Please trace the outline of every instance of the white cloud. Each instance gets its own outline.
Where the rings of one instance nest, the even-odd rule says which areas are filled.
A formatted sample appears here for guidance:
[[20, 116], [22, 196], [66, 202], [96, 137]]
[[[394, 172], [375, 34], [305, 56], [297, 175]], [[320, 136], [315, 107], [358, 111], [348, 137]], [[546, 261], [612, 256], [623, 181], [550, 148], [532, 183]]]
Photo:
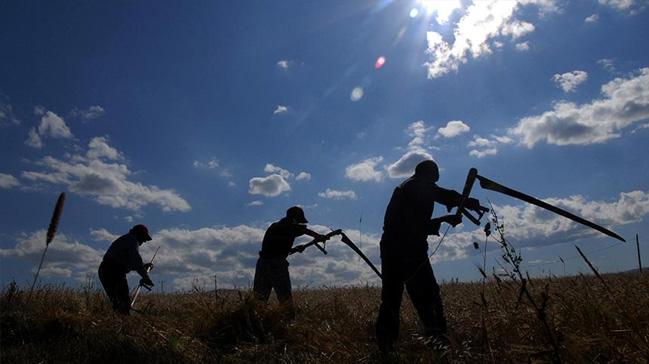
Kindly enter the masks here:
[[280, 114], [288, 112], [288, 107], [283, 105], [277, 105], [276, 109], [273, 112], [273, 114]]
[[249, 184], [249, 194], [258, 194], [270, 197], [274, 197], [291, 190], [291, 186], [285, 178], [280, 175], [276, 174], [272, 174], [265, 177], [254, 177], [250, 179]]
[[438, 133], [446, 138], [451, 138], [455, 137], [459, 135], [470, 131], [470, 127], [462, 121], [457, 120], [455, 121], [449, 121], [446, 126], [438, 129]]
[[649, 127], [649, 123], [645, 123], [645, 124], [638, 125], [635, 129], [631, 131], [631, 134], [634, 134], [643, 129], [648, 129]]
[[0, 173], [0, 189], [10, 189], [14, 187], [20, 186], [20, 182], [12, 175], [8, 174]]
[[[526, 240], [528, 245], [537, 244], [542, 241], [547, 244], [553, 241], [562, 242], [578, 238], [593, 236], [604, 237], [601, 233], [555, 214], [550, 213], [546, 210], [533, 205], [524, 205], [522, 206], [506, 206], [498, 207], [496, 211], [503, 216], [503, 220], [513, 238], [517, 240]], [[571, 196], [567, 198], [547, 198], [542, 200], [548, 203], [572, 212], [586, 219], [604, 226], [622, 225], [642, 221], [644, 216], [649, 213], [649, 194], [643, 191], [621, 192], [619, 199], [613, 202], [597, 201], [588, 201], [582, 196]]]
[[[36, 128], [31, 128], [28, 134], [28, 138], [25, 142], [25, 144], [31, 147], [39, 149], [43, 147], [42, 139], [47, 137], [52, 138], [62, 138], [66, 139], [74, 137], [63, 119], [51, 111], [47, 111], [42, 115], [39, 126]], [[41, 112], [42, 110], [37, 107], [36, 111]]]
[[293, 174], [291, 173], [287, 170], [269, 163], [267, 163], [264, 168], [264, 172], [271, 174], [278, 174], [284, 178], [284, 179], [288, 179], [293, 177]]
[[419, 162], [426, 160], [433, 160], [433, 157], [427, 152], [420, 148], [416, 148], [418, 149], [409, 150], [398, 160], [387, 167], [387, 172], [391, 178], [398, 178], [407, 177], [413, 174], [416, 166]]
[[527, 42], [516, 43], [515, 46], [516, 50], [521, 51], [527, 51], [530, 49], [529, 42], [525, 41]]
[[[425, 148], [427, 133], [432, 129], [426, 126], [424, 121], [418, 120], [409, 125], [406, 131], [412, 138], [408, 144], [407, 150], [398, 160], [384, 168], [391, 178], [399, 178], [411, 175], [414, 171], [415, 166], [420, 162], [424, 160], [433, 160], [432, 156], [427, 152]], [[350, 179], [357, 181], [371, 181], [380, 182], [386, 174], [382, 171], [376, 169], [383, 160], [382, 156], [367, 159], [358, 163], [350, 165], [346, 167], [345, 176]]]
[[424, 149], [426, 134], [431, 128], [427, 127], [424, 122], [420, 120], [410, 124], [407, 130], [408, 133], [412, 138], [408, 145], [408, 149], [400, 158], [400, 159], [386, 167], [388, 174], [391, 178], [399, 178], [408, 176], [412, 174], [416, 165], [423, 160], [433, 160], [432, 156]]
[[116, 208], [122, 208], [137, 210], [150, 204], [157, 205], [164, 211], [176, 211], [185, 212], [191, 209], [190, 205], [173, 190], [163, 189], [153, 185], [148, 186], [128, 180], [132, 173], [126, 165], [118, 163], [111, 159], [121, 156], [120, 152], [107, 145], [106, 138], [94, 138], [89, 144], [86, 155], [72, 155], [63, 160], [48, 156], [36, 164], [42, 167], [42, 171], [22, 171], [22, 177], [34, 181], [40, 181], [67, 186], [70, 191], [93, 198], [98, 203]]
[[213, 157], [208, 160], [204, 162], [196, 160], [194, 160], [192, 164], [195, 168], [204, 169], [214, 169], [219, 167], [219, 160], [214, 157]]
[[484, 157], [496, 155], [498, 152], [497, 148], [488, 148], [479, 150], [475, 149], [472, 149], [469, 153], [469, 155], [478, 158], [484, 158]]
[[[495, 210], [499, 217], [500, 221], [504, 223], [509, 241], [521, 247], [549, 246], [561, 243], [572, 242], [579, 239], [609, 238], [593, 229], [587, 227], [533, 205], [525, 204], [523, 205], [512, 205], [494, 206]], [[619, 198], [614, 202], [598, 201], [589, 201], [581, 196], [573, 196], [565, 198], [546, 198], [541, 200], [567, 210], [603, 226], [614, 228], [619, 225], [624, 225], [641, 221], [649, 212], [649, 193], [643, 191], [621, 192]], [[471, 231], [467, 231], [454, 234], [453, 239], [444, 243], [435, 257], [435, 261], [459, 259], [476, 253], [472, 246], [472, 241], [480, 241], [484, 239], [481, 227]]]
[[597, 61], [598, 64], [603, 67], [606, 71], [610, 72], [614, 72], [616, 69], [614, 60], [610, 59], [601, 59]]
[[28, 138], [29, 139], [25, 140], [25, 144], [33, 148], [40, 149], [43, 145], [42, 141], [35, 128], [31, 128], [28, 133]]
[[347, 199], [356, 200], [357, 196], [355, 192], [351, 190], [333, 190], [329, 188], [328, 188], [323, 192], [318, 193], [318, 196], [324, 198], [338, 200], [342, 200]]
[[21, 124], [21, 121], [17, 118], [14, 116], [12, 105], [4, 103], [0, 100], [0, 125], [2, 125], [6, 123], [4, 122], [8, 122], [12, 124], [17, 125]]
[[[91, 272], [95, 273], [103, 255], [103, 252], [81, 243], [66, 236], [65, 234], [59, 233], [55, 237], [48, 249], [48, 254], [43, 266], [46, 272], [44, 276], [49, 275], [69, 277], [73, 271], [77, 273], [77, 278], [83, 278], [87, 272]], [[45, 246], [46, 230], [40, 230], [33, 233], [22, 236], [16, 245], [12, 248], [4, 249], [0, 249], [0, 256], [4, 259], [15, 259], [25, 262], [34, 267], [39, 261]]]
[[561, 74], [555, 74], [552, 79], [557, 85], [557, 86], [562, 88], [564, 92], [573, 92], [577, 87], [579, 85], [587, 80], [588, 76], [587, 72], [579, 70], [573, 71]]
[[502, 29], [502, 34], [507, 36], [511, 36], [514, 40], [522, 37], [534, 31], [535, 29], [534, 25], [528, 22], [521, 21], [515, 20], [505, 25]]
[[500, 136], [492, 135], [492, 138], [499, 143], [504, 144], [509, 144], [513, 142], [513, 139], [508, 136]]
[[556, 103], [551, 111], [547, 111], [540, 115], [529, 116], [521, 119], [515, 127], [509, 129], [509, 133], [529, 148], [542, 141], [557, 145], [581, 145], [597, 143], [602, 143], [612, 138], [619, 137], [621, 130], [635, 123], [649, 118], [649, 68], [643, 68], [637, 76], [628, 78], [617, 78], [602, 86], [601, 90], [603, 97], [581, 105], [570, 102], [563, 101]]
[[418, 147], [424, 144], [425, 140], [426, 134], [431, 128], [427, 128], [423, 120], [422, 120], [411, 123], [407, 129], [408, 134], [413, 138], [409, 143], [409, 147], [412, 148]]
[[[534, 1], [514, 1], [487, 0], [475, 2], [469, 5], [463, 15], [455, 25], [453, 33], [454, 37], [452, 44], [444, 40], [440, 33], [432, 31], [427, 32], [427, 41], [428, 47], [426, 52], [430, 57], [429, 61], [425, 63], [429, 79], [438, 78], [452, 71], [457, 71], [460, 65], [467, 62], [470, 57], [476, 59], [493, 53], [489, 43], [500, 42], [496, 37], [508, 37], [515, 40], [535, 30], [534, 25], [528, 22], [521, 21], [515, 18], [516, 11], [522, 6], [532, 4], [537, 5], [542, 15], [558, 10], [553, 0]], [[527, 42], [517, 43], [517, 49], [529, 47]]]
[[287, 70], [289, 68], [290, 64], [290, 62], [288, 60], [284, 59], [277, 62], [277, 66], [282, 69]]
[[[171, 283], [171, 288], [185, 290], [191, 288], [192, 284], [204, 285], [211, 290], [215, 275], [220, 288], [249, 287], [254, 275], [254, 269], [265, 228], [238, 224], [238, 226], [216, 226], [187, 229], [181, 228], [168, 228], [152, 232], [153, 242], [142, 246], [140, 252], [144, 259], [150, 258], [158, 246], [160, 247], [152, 277], [156, 282], [162, 279]], [[505, 226], [509, 240], [521, 247], [547, 246], [582, 239], [607, 238], [600, 233], [532, 205], [504, 205], [494, 207]], [[379, 280], [365, 263], [361, 262], [353, 251], [334, 238], [327, 243], [328, 256], [322, 255], [315, 248], [307, 249], [304, 253], [290, 256], [291, 278], [294, 285], [345, 285], [368, 281], [373, 284], [380, 284]], [[590, 201], [578, 195], [565, 198], [545, 198], [544, 201], [568, 210], [597, 223], [614, 229], [618, 226], [642, 221], [649, 212], [649, 193], [645, 191], [622, 192], [614, 201]], [[93, 248], [59, 233], [50, 246], [44, 268], [47, 275], [62, 278], [71, 277], [81, 282], [87, 273], [95, 274], [105, 250]], [[12, 259], [35, 267], [43, 251], [45, 231], [41, 230], [21, 237], [13, 248], [0, 249], [0, 258], [4, 261]], [[470, 244], [474, 241], [481, 241], [485, 238], [480, 227], [474, 230], [456, 233], [442, 245], [433, 259], [437, 261], [461, 259], [477, 253]], [[379, 266], [379, 236], [365, 233], [358, 240], [359, 230], [345, 229], [345, 231], [375, 264]], [[92, 239], [106, 242], [106, 248], [111, 240], [119, 235], [103, 229], [91, 230]], [[327, 227], [319, 225], [309, 225], [313, 230], [322, 233], [329, 231]], [[309, 237], [301, 237], [296, 243], [307, 241]]]
[[[268, 173], [269, 175], [265, 177], [254, 177], [249, 180], [249, 194], [259, 194], [270, 197], [274, 197], [286, 192], [291, 191], [291, 186], [289, 182], [290, 179], [294, 178], [294, 174], [284, 168], [268, 163], [264, 166], [264, 172]], [[306, 180], [310, 179], [310, 174], [301, 171], [299, 180]]]
[[379, 156], [366, 159], [358, 163], [347, 166], [345, 170], [345, 176], [350, 179], [356, 181], [360, 181], [365, 182], [372, 181], [379, 182], [383, 180], [384, 174], [382, 171], [376, 169], [377, 166], [383, 161], [383, 157]]
[[109, 145], [107, 138], [103, 137], [95, 137], [90, 141], [88, 150], [86, 154], [87, 158], [92, 159], [96, 159], [105, 158], [111, 160], [119, 160], [123, 158], [119, 151]]
[[90, 232], [91, 238], [95, 241], [103, 241], [111, 243], [119, 237], [119, 235], [113, 234], [104, 228], [100, 228], [102, 229], [92, 230]]
[[73, 117], [78, 117], [84, 120], [90, 120], [98, 118], [106, 114], [104, 108], [98, 105], [94, 105], [96, 106], [91, 106], [87, 109], [83, 110], [83, 109], [74, 108], [69, 114]]
[[[265, 230], [258, 227], [241, 225], [206, 227], [192, 229], [170, 228], [152, 232], [153, 242], [143, 245], [139, 250], [145, 261], [152, 256], [156, 248], [160, 247], [152, 277], [157, 282], [162, 279], [170, 283], [171, 289], [186, 290], [191, 288], [192, 284], [205, 285], [207, 289], [213, 288], [215, 274], [219, 288], [249, 287], [253, 279], [255, 265]], [[360, 261], [355, 253], [335, 238], [329, 241], [327, 248], [329, 254], [325, 256], [313, 248], [289, 257], [291, 264], [291, 280], [295, 286], [312, 285], [343, 285], [369, 282], [375, 284], [380, 282], [370, 268]], [[71, 277], [82, 283], [88, 273], [95, 275], [105, 249], [95, 249], [59, 233], [50, 246], [44, 268], [48, 275], [62, 278]], [[44, 246], [45, 230], [22, 236], [14, 248], [0, 250], [0, 260], [12, 259], [23, 262], [32, 267], [36, 267]], [[359, 230], [345, 229], [346, 233], [356, 242], [373, 262], [379, 264], [378, 236], [364, 233], [361, 241], [353, 238], [359, 236]], [[119, 235], [100, 229], [92, 235], [108, 244], [110, 239]], [[326, 226], [310, 225], [311, 229], [323, 233], [330, 231]], [[309, 237], [300, 237], [296, 243], [308, 241]]]
[[303, 171], [297, 175], [295, 179], [298, 181], [303, 181], [301, 180], [307, 181], [311, 180], [311, 174]]
[[[173, 228], [154, 233], [154, 239], [161, 247], [156, 272], [167, 275], [176, 289], [189, 289], [192, 283], [203, 284], [208, 288], [213, 286], [214, 274], [220, 287], [249, 287], [254, 276], [254, 270], [264, 233], [264, 229], [243, 225], [228, 227], [209, 227], [190, 230]], [[324, 256], [314, 249], [308, 249], [304, 253], [290, 256], [291, 268], [291, 279], [294, 285], [314, 284], [352, 284], [368, 280], [374, 283], [379, 282], [372, 272], [364, 263], [360, 263], [354, 252], [336, 239], [332, 239], [327, 246], [329, 254]], [[378, 237], [364, 233], [362, 247], [370, 259], [378, 263]], [[309, 225], [315, 231], [325, 233], [329, 231], [327, 227], [316, 225]], [[345, 230], [349, 236], [358, 236], [358, 230]], [[151, 256], [153, 248], [148, 247], [142, 256]], [[308, 241], [308, 237], [298, 238], [297, 243]]]
[[247, 204], [247, 206], [251, 206], [252, 207], [256, 206], [260, 206], [264, 205], [264, 202], [259, 200], [254, 200]]
[[599, 15], [597, 14], [592, 14], [584, 19], [584, 22], [589, 23], [594, 23], [598, 22], [599, 18]]
[[617, 10], [621, 11], [630, 9], [636, 4], [636, 0], [599, 0], [599, 3], [605, 5], [609, 6]]
[[41, 269], [40, 274], [41, 277], [58, 277], [67, 278], [71, 277], [73, 273], [71, 269], [69, 269], [58, 267], [52, 264]]
[[42, 116], [40, 124], [38, 127], [38, 132], [41, 137], [62, 138], [72, 138], [73, 136], [70, 130], [63, 119], [51, 111], [47, 111], [44, 116]]
[[493, 135], [489, 138], [480, 137], [479, 135], [474, 135], [472, 141], [468, 143], [467, 147], [472, 148], [469, 153], [469, 155], [478, 158], [482, 158], [495, 155], [498, 153], [498, 144], [509, 144], [513, 142], [511, 138], [507, 136], [499, 136]]
[[47, 111], [45, 107], [40, 105], [36, 105], [35, 107], [34, 105], [34, 111], [33, 109], [34, 115], [41, 116], [45, 115], [46, 110]]

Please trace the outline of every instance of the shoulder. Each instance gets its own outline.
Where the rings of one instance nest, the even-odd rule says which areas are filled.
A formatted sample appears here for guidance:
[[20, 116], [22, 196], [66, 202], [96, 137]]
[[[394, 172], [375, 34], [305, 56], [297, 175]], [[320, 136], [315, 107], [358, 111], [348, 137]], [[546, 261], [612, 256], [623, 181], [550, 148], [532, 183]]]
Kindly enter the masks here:
[[122, 236], [124, 243], [130, 247], [134, 247], [136, 248], [139, 246], [138, 241], [135, 235], [129, 233], [123, 236]]

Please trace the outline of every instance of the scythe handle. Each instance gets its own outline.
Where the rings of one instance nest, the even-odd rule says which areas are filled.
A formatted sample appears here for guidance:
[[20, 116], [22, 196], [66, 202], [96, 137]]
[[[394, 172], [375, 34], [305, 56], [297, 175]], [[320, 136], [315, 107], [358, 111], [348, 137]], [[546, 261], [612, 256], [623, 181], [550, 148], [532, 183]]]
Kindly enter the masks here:
[[[135, 302], [139, 295], [142, 287], [146, 288], [147, 290], [151, 291], [151, 288], [147, 286], [140, 283], [136, 289], [134, 291], [130, 306], [131, 308], [133, 307]], [[160, 246], [159, 245], [149, 263], [152, 264], [160, 248]], [[147, 274], [151, 269], [151, 265], [146, 268]]]
[[[455, 213], [456, 219], [461, 219], [462, 214], [464, 213], [464, 209], [465, 205], [468, 200], [470, 194], [478, 172], [476, 168], [471, 168], [467, 176], [460, 201], [460, 203], [457, 207], [457, 209]], [[471, 218], [468, 219], [475, 223], [475, 220]], [[477, 224], [479, 226], [479, 220]]]

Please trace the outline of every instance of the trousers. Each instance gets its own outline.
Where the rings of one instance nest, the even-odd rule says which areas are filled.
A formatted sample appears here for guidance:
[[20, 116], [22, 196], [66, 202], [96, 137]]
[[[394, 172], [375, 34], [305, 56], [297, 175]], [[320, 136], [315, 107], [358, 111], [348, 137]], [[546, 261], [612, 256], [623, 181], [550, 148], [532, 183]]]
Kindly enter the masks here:
[[118, 265], [109, 261], [102, 261], [98, 270], [99, 279], [107, 295], [111, 302], [113, 308], [117, 313], [128, 315], [130, 310], [130, 301], [128, 284], [124, 270]]
[[260, 257], [257, 262], [256, 266], [253, 286], [253, 290], [258, 299], [262, 301], [267, 302], [270, 296], [271, 290], [274, 289], [280, 303], [292, 304], [292, 290], [290, 278], [288, 270], [288, 263], [284, 257]]
[[376, 327], [377, 343], [381, 349], [391, 349], [399, 334], [400, 316], [400, 309], [404, 287], [407, 291], [414, 306], [427, 336], [437, 336], [446, 333], [447, 327], [442, 300], [440, 294], [440, 289], [435, 277], [427, 255], [414, 258], [382, 255], [382, 281], [381, 302]]

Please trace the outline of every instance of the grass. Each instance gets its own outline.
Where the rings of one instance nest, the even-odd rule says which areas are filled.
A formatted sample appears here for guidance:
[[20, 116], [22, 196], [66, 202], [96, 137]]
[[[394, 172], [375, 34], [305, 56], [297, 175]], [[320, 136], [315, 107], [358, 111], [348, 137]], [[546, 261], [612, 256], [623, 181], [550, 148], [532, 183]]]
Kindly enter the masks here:
[[[40, 287], [28, 300], [28, 292], [11, 285], [3, 288], [0, 299], [0, 363], [24, 363], [137, 362], [141, 363], [266, 362], [298, 363], [309, 362], [439, 362], [550, 362], [554, 360], [553, 350], [535, 309], [527, 300], [519, 300], [520, 287], [515, 281], [490, 279], [483, 288], [482, 283], [454, 283], [441, 285], [450, 328], [451, 346], [436, 349], [423, 338], [415, 312], [408, 300], [404, 300], [401, 335], [396, 354], [386, 358], [379, 354], [373, 341], [375, 320], [380, 300], [380, 289], [373, 287], [333, 288], [298, 290], [294, 295], [297, 311], [297, 318], [290, 322], [277, 304], [261, 305], [248, 298], [248, 292], [235, 291], [211, 292], [196, 291], [170, 294], [143, 294], [139, 303], [145, 313], [122, 317], [114, 315], [103, 293], [94, 288], [72, 289], [55, 286]], [[540, 302], [547, 289], [546, 318], [559, 347], [561, 359], [566, 362], [649, 362], [649, 276], [637, 274], [602, 275], [601, 280], [593, 276], [535, 279], [527, 283], [527, 288], [534, 299]], [[480, 298], [484, 288], [484, 301]]]

